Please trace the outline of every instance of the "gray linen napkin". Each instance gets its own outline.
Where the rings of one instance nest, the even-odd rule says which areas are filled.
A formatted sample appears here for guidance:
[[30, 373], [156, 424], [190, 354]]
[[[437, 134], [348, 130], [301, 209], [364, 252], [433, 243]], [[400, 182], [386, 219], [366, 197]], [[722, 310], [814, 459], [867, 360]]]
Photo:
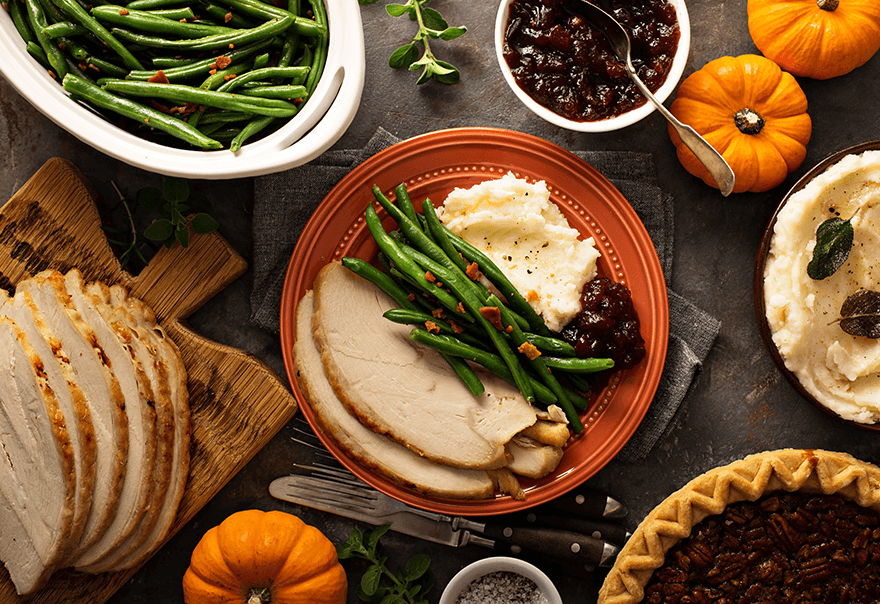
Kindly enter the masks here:
[[[310, 163], [288, 171], [255, 179], [253, 232], [254, 248], [254, 281], [251, 296], [251, 323], [269, 331], [279, 333], [280, 302], [286, 268], [298, 237], [317, 206], [335, 184], [364, 160], [401, 140], [380, 127], [363, 149], [331, 150]], [[705, 359], [720, 329], [720, 322], [668, 289], [670, 309], [670, 340], [665, 365], [656, 396], [639, 428], [615, 459], [631, 463], [642, 460], [676, 424], [683, 411], [685, 398], [696, 382]], [[644, 224], [656, 248], [667, 284], [671, 277], [673, 250], [673, 199], [659, 188], [651, 156], [643, 153], [590, 151], [575, 153], [594, 167], [614, 184], [632, 205]]]

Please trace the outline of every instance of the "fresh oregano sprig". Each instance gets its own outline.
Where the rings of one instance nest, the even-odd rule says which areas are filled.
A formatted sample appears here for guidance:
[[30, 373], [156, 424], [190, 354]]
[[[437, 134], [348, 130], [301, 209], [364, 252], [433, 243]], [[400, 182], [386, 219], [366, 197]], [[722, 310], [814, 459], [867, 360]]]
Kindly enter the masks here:
[[139, 205], [152, 209], [160, 209], [168, 214], [167, 218], [158, 219], [145, 229], [144, 236], [148, 239], [161, 242], [169, 249], [176, 240], [184, 248], [188, 247], [190, 235], [189, 226], [196, 233], [200, 234], [212, 232], [218, 228], [218, 223], [204, 211], [210, 206], [207, 197], [196, 191], [191, 191], [187, 181], [179, 178], [164, 178], [162, 191], [154, 187], [144, 187], [138, 191], [136, 198]]
[[[111, 183], [119, 198], [118, 204], [109, 211], [113, 212], [120, 207], [124, 210], [126, 224], [124, 229], [106, 225], [102, 227], [109, 235], [108, 242], [121, 248], [119, 258], [122, 268], [126, 268], [135, 257], [145, 267], [149, 260], [141, 250], [141, 245], [149, 240], [159, 242], [169, 247], [177, 240], [184, 248], [188, 246], [190, 237], [189, 228], [198, 233], [207, 233], [218, 229], [218, 223], [207, 213], [210, 203], [206, 196], [197, 191], [191, 191], [186, 180], [175, 178], [164, 178], [162, 190], [155, 187], [144, 187], [138, 191], [133, 201], [128, 199], [119, 189], [115, 183]], [[141, 208], [164, 211], [167, 215], [152, 222], [141, 234], [138, 230], [135, 219], [136, 209]]]
[[[431, 0], [409, 0], [404, 4], [388, 4], [385, 11], [394, 18], [409, 14], [410, 20], [418, 22], [419, 30], [410, 42], [395, 50], [390, 56], [389, 65], [394, 69], [407, 68], [411, 71], [423, 70], [416, 83], [421, 85], [431, 79], [446, 84], [453, 84], [459, 81], [460, 73], [456, 67], [449, 63], [436, 58], [430, 47], [430, 39], [452, 40], [465, 34], [467, 30], [465, 26], [451, 27], [437, 10], [423, 6]], [[379, 0], [358, 0], [361, 5], [372, 4]]]
[[393, 572], [386, 566], [387, 556], [383, 556], [380, 551], [380, 539], [391, 527], [387, 524], [378, 527], [371, 531], [361, 532], [357, 527], [353, 528], [348, 540], [336, 548], [339, 560], [358, 558], [367, 560], [370, 564], [362, 576], [357, 588], [358, 597], [367, 602], [380, 602], [384, 604], [428, 604], [427, 594], [433, 585], [434, 579], [430, 566], [430, 558], [422, 554], [415, 555], [407, 563], [405, 569], [398, 568]]

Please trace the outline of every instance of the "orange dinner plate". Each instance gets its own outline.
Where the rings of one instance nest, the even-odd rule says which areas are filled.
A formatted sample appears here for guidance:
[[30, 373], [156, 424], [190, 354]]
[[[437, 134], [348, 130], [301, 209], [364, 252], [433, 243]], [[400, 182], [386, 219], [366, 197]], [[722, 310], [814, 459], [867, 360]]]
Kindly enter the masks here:
[[[374, 488], [414, 506], [451, 515], [493, 515], [521, 510], [553, 499], [578, 486], [605, 466], [631, 437], [651, 405], [663, 368], [668, 340], [668, 303], [665, 283], [656, 251], [640, 219], [621, 193], [595, 169], [566, 150], [539, 138], [507, 130], [483, 128], [463, 128], [433, 132], [398, 143], [370, 158], [345, 176], [319, 205], [298, 240], [286, 274], [281, 305], [281, 338], [285, 367], [302, 412], [323, 443], [344, 466]], [[394, 483], [351, 459], [316, 427], [314, 415], [297, 384], [292, 353], [296, 304], [311, 287], [319, 270], [328, 262], [352, 255], [373, 261], [378, 251], [364, 224], [364, 210], [373, 200], [371, 189], [375, 183], [392, 198], [395, 187], [403, 181], [417, 206], [427, 197], [439, 205], [454, 187], [469, 187], [485, 180], [499, 178], [508, 172], [531, 181], [545, 180], [553, 200], [584, 237], [593, 237], [600, 252], [599, 274], [628, 285], [639, 317], [648, 355], [637, 367], [617, 372], [604, 389], [593, 396], [590, 408], [582, 414], [585, 430], [567, 445], [564, 457], [555, 472], [540, 480], [520, 479], [527, 496], [525, 502], [501, 495], [489, 500], [463, 501], [428, 497]], [[389, 226], [394, 224], [380, 211]]]

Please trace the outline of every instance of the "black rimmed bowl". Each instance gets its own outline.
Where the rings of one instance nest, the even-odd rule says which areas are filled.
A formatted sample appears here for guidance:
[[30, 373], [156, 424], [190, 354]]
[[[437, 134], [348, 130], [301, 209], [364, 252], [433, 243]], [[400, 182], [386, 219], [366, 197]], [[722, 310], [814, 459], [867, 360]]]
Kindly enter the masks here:
[[766, 316], [766, 302], [764, 294], [764, 273], [778, 215], [793, 194], [801, 190], [816, 177], [848, 155], [854, 155], [873, 150], [880, 150], [880, 139], [855, 145], [839, 151], [827, 157], [811, 169], [793, 185], [785, 195], [768, 223], [762, 238], [756, 260], [753, 281], [755, 311], [760, 333], [766, 347], [778, 368], [796, 390], [819, 410], [841, 422], [861, 429], [880, 433], [880, 423], [867, 424], [843, 418], [825, 405], [806, 389], [795, 374], [787, 366], [772, 337], [772, 331]]

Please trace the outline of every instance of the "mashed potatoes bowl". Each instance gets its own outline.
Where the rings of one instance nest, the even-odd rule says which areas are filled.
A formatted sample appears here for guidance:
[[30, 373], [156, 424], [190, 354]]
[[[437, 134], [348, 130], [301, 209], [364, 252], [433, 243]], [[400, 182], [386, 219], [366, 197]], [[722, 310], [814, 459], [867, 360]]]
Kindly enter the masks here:
[[[518, 85], [503, 55], [504, 40], [509, 16], [509, 9], [513, 0], [502, 0], [497, 13], [495, 27], [495, 47], [496, 55], [503, 77], [516, 96], [527, 108], [546, 121], [565, 129], [582, 132], [605, 132], [617, 130], [632, 125], [646, 117], [657, 109], [650, 101], [627, 112], [611, 118], [594, 121], [575, 121], [564, 117], [537, 102], [524, 90]], [[685, 0], [669, 0], [676, 10], [680, 33], [678, 47], [668, 74], [663, 84], [654, 94], [655, 98], [662, 103], [672, 94], [683, 74], [687, 63], [691, 38], [689, 18]]]
[[0, 64], [1, 75], [41, 113], [82, 141], [114, 158], [139, 168], [169, 176], [218, 180], [249, 177], [282, 171], [305, 163], [317, 157], [339, 139], [351, 123], [358, 107], [364, 85], [365, 57], [362, 23], [358, 4], [349, 0], [325, 0], [330, 28], [327, 64], [313, 96], [301, 111], [279, 130], [260, 140], [245, 145], [236, 154], [228, 150], [208, 151], [172, 148], [144, 140], [119, 128], [85, 106], [70, 99], [61, 87], [25, 50], [25, 46], [7, 11], [0, 11], [0, 43], [4, 56]]
[[[880, 280], [876, 259], [880, 254], [880, 141], [874, 141], [846, 149], [829, 157], [806, 174], [783, 199], [764, 234], [756, 264], [754, 284], [756, 314], [763, 339], [778, 367], [799, 392], [821, 410], [836, 418], [858, 427], [880, 432], [880, 340], [847, 334], [839, 325], [840, 308], [845, 299], [860, 289], [879, 290]], [[854, 245], [847, 260], [833, 275], [821, 280], [812, 280], [806, 273], [806, 265], [812, 257], [816, 230], [823, 221], [837, 214], [844, 220], [853, 217]]]

